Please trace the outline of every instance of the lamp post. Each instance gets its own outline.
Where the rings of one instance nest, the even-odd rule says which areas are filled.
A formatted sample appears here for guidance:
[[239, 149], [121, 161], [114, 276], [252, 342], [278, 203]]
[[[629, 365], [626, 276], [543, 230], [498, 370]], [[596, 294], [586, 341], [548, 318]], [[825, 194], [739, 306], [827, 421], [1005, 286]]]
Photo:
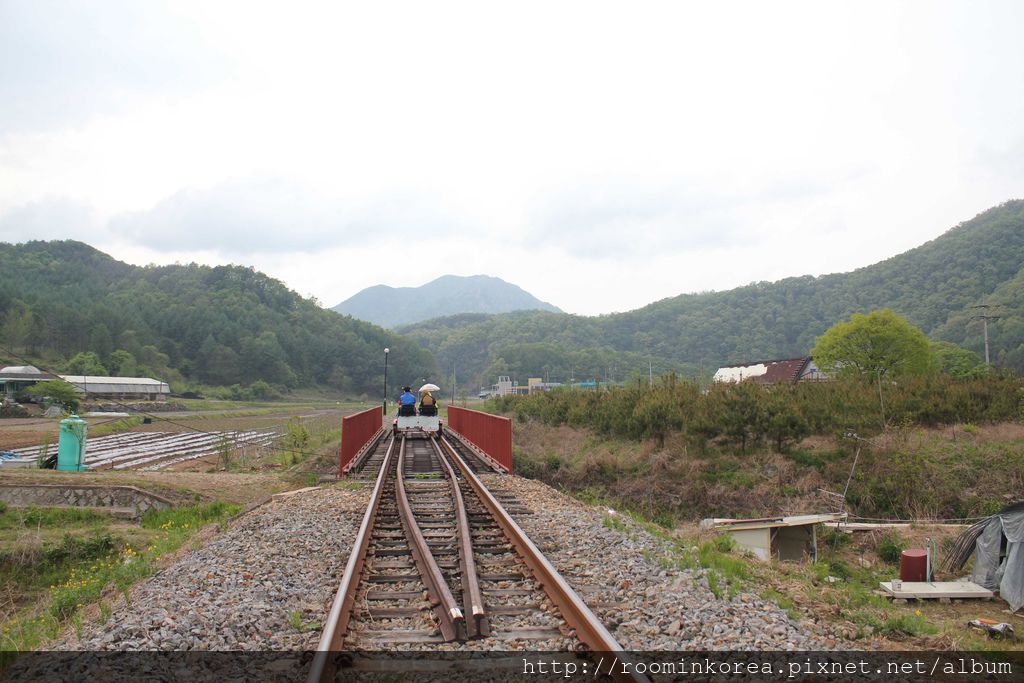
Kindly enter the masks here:
[[387, 411], [387, 373], [389, 349], [390, 348], [384, 347], [384, 372], [383, 395], [383, 413], [386, 417]]

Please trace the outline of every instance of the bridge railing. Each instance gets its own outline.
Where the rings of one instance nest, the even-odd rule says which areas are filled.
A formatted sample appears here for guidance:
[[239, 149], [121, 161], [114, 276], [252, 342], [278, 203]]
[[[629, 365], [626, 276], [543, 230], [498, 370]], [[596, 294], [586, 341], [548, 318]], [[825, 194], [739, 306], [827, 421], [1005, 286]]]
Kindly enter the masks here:
[[347, 468], [356, 458], [364, 447], [368, 445], [381, 430], [383, 422], [383, 415], [382, 408], [378, 406], [342, 418], [341, 444], [339, 451], [339, 475], [344, 474]]
[[511, 419], [473, 410], [452, 406], [448, 407], [448, 428], [456, 432], [489, 456], [508, 472], [512, 472], [512, 423]]

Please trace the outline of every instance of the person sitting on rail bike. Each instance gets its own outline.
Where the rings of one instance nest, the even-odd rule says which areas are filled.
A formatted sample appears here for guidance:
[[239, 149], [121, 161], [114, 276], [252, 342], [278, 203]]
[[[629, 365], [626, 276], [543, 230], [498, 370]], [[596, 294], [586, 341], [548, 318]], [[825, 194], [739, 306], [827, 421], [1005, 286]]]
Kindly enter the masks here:
[[430, 393], [429, 391], [424, 391], [420, 401], [419, 415], [424, 416], [437, 416], [437, 405], [436, 401]]
[[404, 393], [399, 397], [398, 401], [399, 405], [398, 416], [416, 416], [416, 397], [411, 391], [411, 387], [406, 385], [403, 389]]

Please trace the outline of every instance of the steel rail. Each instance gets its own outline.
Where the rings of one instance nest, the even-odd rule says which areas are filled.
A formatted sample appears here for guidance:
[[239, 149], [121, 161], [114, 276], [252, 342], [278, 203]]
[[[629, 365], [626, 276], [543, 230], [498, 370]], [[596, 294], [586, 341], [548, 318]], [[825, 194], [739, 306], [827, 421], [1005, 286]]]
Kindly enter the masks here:
[[[618, 662], [630, 660], [623, 655], [624, 650], [596, 616], [568, 583], [533, 543], [526, 534], [444, 437], [438, 437], [461, 472], [464, 479], [471, 487], [533, 573], [535, 577], [582, 643], [593, 652], [616, 653]], [[634, 673], [625, 673], [622, 667], [617, 667], [615, 671], [608, 672], [614, 680], [635, 683], [650, 682], [645, 675]]]
[[370, 439], [341, 470], [342, 475], [348, 474], [352, 470], [358, 470], [362, 468], [365, 462], [382, 438], [387, 433], [382, 426]]
[[310, 672], [307, 679], [308, 683], [323, 683], [334, 680], [336, 669], [336, 663], [330, 653], [340, 651], [351, 613], [368, 548], [394, 450], [394, 436], [389, 444], [365, 513], [358, 531], [343, 574], [342, 580], [331, 607], [312, 662]]
[[473, 617], [466, 620], [466, 634], [468, 638], [487, 637], [490, 632], [487, 614], [478, 576], [472, 543], [472, 536], [466, 507], [456, 474], [438, 443], [435, 437], [429, 440], [445, 471], [451, 488], [456, 514], [456, 530], [459, 546], [459, 555], [464, 613]]
[[409, 501], [404, 483], [404, 467], [406, 438], [403, 436], [398, 458], [398, 470], [396, 480], [396, 495], [401, 522], [417, 568], [427, 588], [442, 636], [447, 641], [457, 640], [464, 631], [464, 616], [455, 599], [417, 523]]

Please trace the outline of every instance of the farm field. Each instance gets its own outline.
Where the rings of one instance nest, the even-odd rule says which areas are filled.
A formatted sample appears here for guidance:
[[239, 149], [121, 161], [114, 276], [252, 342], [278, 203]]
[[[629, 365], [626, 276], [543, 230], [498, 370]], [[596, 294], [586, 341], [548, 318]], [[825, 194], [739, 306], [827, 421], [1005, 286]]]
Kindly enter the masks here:
[[[90, 428], [85, 463], [93, 469], [166, 469], [178, 471], [209, 471], [213, 469], [263, 469], [282, 454], [280, 440], [289, 434], [289, 423], [306, 431], [306, 436], [298, 435], [299, 440], [313, 438], [323, 444], [324, 439], [336, 438], [342, 416], [355, 411], [361, 406], [334, 404], [287, 404], [250, 406], [241, 408], [202, 401], [203, 410], [152, 414], [147, 424], [142, 417], [115, 418], [93, 417], [85, 418]], [[56, 452], [59, 419], [34, 418], [0, 420], [0, 450], [13, 452], [22, 456]], [[304, 444], [290, 443], [293, 456], [288, 466], [303, 458], [298, 452]]]

